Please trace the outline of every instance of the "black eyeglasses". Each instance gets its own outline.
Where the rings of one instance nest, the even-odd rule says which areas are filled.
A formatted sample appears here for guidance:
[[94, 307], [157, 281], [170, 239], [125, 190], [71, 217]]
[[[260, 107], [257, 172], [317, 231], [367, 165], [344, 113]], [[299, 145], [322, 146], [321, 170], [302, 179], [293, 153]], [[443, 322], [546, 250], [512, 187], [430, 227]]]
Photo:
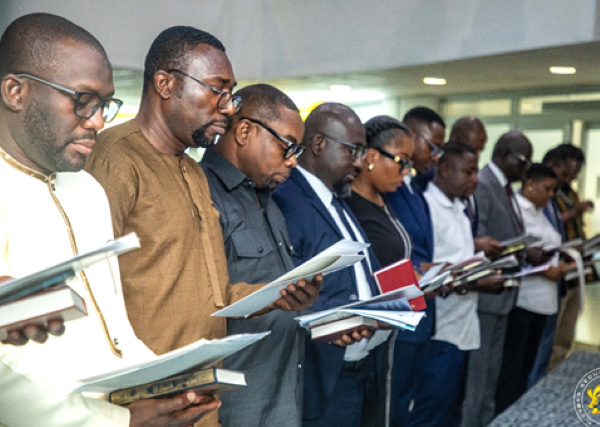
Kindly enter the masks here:
[[430, 140], [419, 133], [417, 133], [418, 137], [425, 141], [426, 143], [430, 148], [430, 157], [436, 157], [434, 156], [440, 157], [442, 156], [444, 152], [442, 148], [441, 148], [435, 144]]
[[532, 165], [532, 161], [530, 159], [523, 155], [519, 153], [510, 153], [510, 155], [511, 155], [518, 160], [526, 165], [526, 167], [530, 167]]
[[212, 90], [212, 91], [220, 96], [217, 103], [217, 107], [221, 110], [227, 109], [229, 107], [230, 103], [234, 105], [235, 112], [239, 111], [242, 103], [241, 97], [237, 95], [234, 95], [230, 92], [225, 91], [221, 90], [198, 79], [178, 69], [168, 69], [167, 72], [175, 72], [183, 75], [191, 79], [197, 83]]
[[364, 160], [366, 155], [367, 147], [362, 145], [355, 144], [333, 137], [329, 136], [325, 134], [321, 134], [324, 138], [329, 139], [337, 143], [345, 146], [350, 148], [351, 157], [355, 160], [359, 159]]
[[240, 120], [243, 119], [247, 120], [260, 126], [266, 130], [274, 136], [281, 142], [285, 144], [286, 148], [283, 157], [285, 159], [289, 159], [294, 156], [298, 159], [304, 151], [304, 147], [300, 144], [295, 143], [291, 141], [269, 127], [264, 124], [260, 121], [252, 118], [246, 117], [241, 117]]
[[114, 119], [123, 103], [121, 100], [113, 98], [102, 98], [96, 94], [88, 92], [84, 92], [76, 91], [54, 83], [49, 82], [38, 77], [24, 73], [16, 74], [17, 77], [24, 77], [49, 86], [58, 91], [74, 96], [74, 115], [82, 119], [90, 119], [100, 109], [102, 109], [102, 117], [105, 123], [109, 123]]
[[370, 147], [378, 151], [383, 156], [388, 158], [400, 165], [400, 173], [409, 170], [413, 167], [414, 164], [412, 160], [406, 159], [403, 158], [398, 155], [393, 155], [390, 153], [386, 151], [379, 148], [374, 147]]

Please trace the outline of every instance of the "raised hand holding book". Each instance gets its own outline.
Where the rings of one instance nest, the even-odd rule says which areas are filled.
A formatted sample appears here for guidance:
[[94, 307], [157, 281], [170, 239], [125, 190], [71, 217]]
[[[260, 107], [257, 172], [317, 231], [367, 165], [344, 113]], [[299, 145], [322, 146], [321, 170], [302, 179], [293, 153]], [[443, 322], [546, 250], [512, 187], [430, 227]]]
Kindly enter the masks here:
[[0, 341], [6, 340], [8, 331], [16, 329], [21, 329], [26, 326], [36, 325], [46, 329], [50, 320], [60, 319], [65, 322], [85, 316], [87, 313], [85, 302], [76, 292], [66, 285], [58, 285], [38, 292], [32, 295], [5, 304], [0, 307]]
[[221, 393], [247, 387], [245, 375], [243, 372], [213, 367], [178, 375], [165, 379], [141, 385], [114, 391], [109, 394], [109, 402], [120, 405], [126, 405], [140, 399], [164, 397], [190, 390], [194, 390], [197, 393], [201, 394], [218, 392]]
[[231, 317], [247, 317], [271, 304], [281, 297], [280, 292], [290, 284], [302, 279], [310, 280], [320, 273], [324, 276], [328, 274], [351, 266], [363, 259], [364, 255], [357, 253], [368, 248], [370, 244], [346, 240], [341, 240], [282, 276], [248, 296], [212, 314], [212, 316]]
[[105, 259], [125, 253], [140, 247], [139, 239], [135, 233], [130, 233], [125, 236], [108, 242], [104, 245], [94, 250], [76, 255], [69, 259], [24, 277], [13, 279], [0, 283], [0, 305], [34, 293], [74, 276], [77, 272]]

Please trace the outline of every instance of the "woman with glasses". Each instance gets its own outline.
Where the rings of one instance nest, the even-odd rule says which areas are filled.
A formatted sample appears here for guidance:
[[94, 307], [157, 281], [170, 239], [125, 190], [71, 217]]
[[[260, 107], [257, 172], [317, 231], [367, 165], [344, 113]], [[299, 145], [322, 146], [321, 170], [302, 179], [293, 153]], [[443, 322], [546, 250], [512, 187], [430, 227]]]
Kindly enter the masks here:
[[[414, 136], [404, 124], [388, 116], [376, 116], [365, 123], [368, 150], [362, 170], [352, 185], [352, 194], [347, 202], [362, 226], [382, 267], [411, 256], [412, 250], [411, 238], [381, 194], [393, 192], [403, 184], [403, 180], [413, 165], [411, 159], [414, 149]], [[417, 396], [419, 386], [427, 387], [418, 383], [431, 329], [431, 322], [422, 321], [414, 332], [399, 332], [393, 347], [394, 363], [392, 369], [390, 426], [404, 426], [408, 421], [410, 402]], [[428, 300], [428, 316], [433, 316], [433, 307]]]
[[411, 246], [410, 237], [382, 196], [383, 193], [392, 192], [402, 185], [404, 176], [408, 173], [412, 166], [411, 158], [414, 150], [414, 138], [406, 126], [397, 120], [387, 116], [377, 116], [366, 122], [367, 150], [362, 170], [353, 183], [351, 196], [347, 202], [364, 229], [375, 253], [383, 267], [404, 258], [409, 257], [411, 252]]

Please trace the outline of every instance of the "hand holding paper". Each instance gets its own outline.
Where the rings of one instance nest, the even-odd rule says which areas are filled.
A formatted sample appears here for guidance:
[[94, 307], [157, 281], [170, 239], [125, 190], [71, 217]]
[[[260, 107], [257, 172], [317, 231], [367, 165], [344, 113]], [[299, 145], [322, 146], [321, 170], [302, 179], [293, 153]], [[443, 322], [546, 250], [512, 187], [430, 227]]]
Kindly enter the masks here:
[[[247, 317], [271, 305], [282, 296], [281, 291], [287, 288], [292, 283], [296, 283], [301, 280], [313, 280], [318, 274], [325, 275], [351, 266], [363, 259], [364, 255], [357, 253], [367, 248], [370, 244], [345, 240], [341, 240], [279, 278], [246, 297], [212, 314], [212, 316], [233, 317]], [[315, 286], [322, 286], [315, 282]], [[291, 301], [295, 303], [301, 301]]]
[[281, 297], [268, 307], [271, 309], [279, 309], [285, 311], [301, 311], [310, 308], [312, 305], [318, 298], [319, 293], [323, 286], [324, 280], [322, 274], [318, 274], [309, 282], [303, 279], [299, 280], [296, 285], [292, 284], [289, 285], [280, 291]]

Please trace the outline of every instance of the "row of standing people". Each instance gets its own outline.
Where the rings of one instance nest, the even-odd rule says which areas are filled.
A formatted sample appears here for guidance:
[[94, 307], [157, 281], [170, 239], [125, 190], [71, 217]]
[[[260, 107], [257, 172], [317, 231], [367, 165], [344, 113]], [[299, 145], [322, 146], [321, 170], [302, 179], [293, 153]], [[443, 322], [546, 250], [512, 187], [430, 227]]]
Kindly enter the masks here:
[[[352, 109], [336, 103], [318, 106], [303, 123], [296, 107], [287, 96], [269, 85], [254, 85], [231, 94], [235, 79], [222, 44], [209, 34], [189, 27], [172, 27], [156, 37], [146, 58], [143, 97], [136, 119], [95, 136], [104, 123], [114, 117], [110, 65], [102, 48], [89, 33], [58, 17], [40, 14], [20, 19], [9, 28], [0, 42], [3, 99], [1, 144], [6, 178], [21, 183], [17, 191], [2, 193], [3, 208], [24, 222], [16, 235], [14, 222], [5, 223], [5, 275], [20, 275], [27, 270], [19, 265], [32, 254], [15, 250], [18, 242], [31, 235], [31, 223], [40, 222], [43, 251], [64, 240], [61, 256], [77, 243], [80, 249], [93, 245], [90, 229], [105, 237], [134, 231], [142, 238], [142, 253], [125, 255], [112, 268], [112, 277], [91, 278], [81, 292], [94, 304], [94, 334], [70, 324], [64, 338], [50, 338], [42, 350], [32, 343], [20, 348], [2, 345], [3, 381], [15, 380], [12, 396], [0, 395], [0, 420], [10, 425], [78, 425], [187, 425], [221, 405], [210, 397], [179, 396], [167, 401], [140, 402], [125, 409], [63, 390], [57, 385], [89, 370], [103, 371], [122, 362], [165, 352], [202, 338], [219, 338], [226, 334], [269, 330], [273, 333], [260, 344], [225, 361], [228, 367], [246, 370], [250, 388], [224, 396], [219, 415], [222, 425], [384, 425], [391, 410], [393, 424], [446, 425], [453, 404], [445, 397], [458, 394], [467, 352], [477, 347], [477, 292], [431, 299], [427, 315], [415, 333], [355, 332], [331, 344], [308, 342], [293, 320], [298, 311], [312, 305], [321, 282], [293, 285], [268, 312], [249, 320], [220, 321], [208, 315], [247, 294], [342, 238], [372, 242], [364, 262], [329, 276], [312, 310], [326, 309], [378, 293], [371, 272], [407, 255], [424, 271], [431, 262], [456, 260], [479, 247], [497, 250], [493, 229], [481, 234], [487, 214], [478, 202], [477, 234], [485, 237], [473, 240], [474, 220], [458, 207], [476, 189], [477, 153], [461, 144], [448, 144], [435, 173], [430, 166], [440, 157], [434, 152], [443, 141], [443, 121], [405, 117], [405, 125], [389, 118], [375, 118], [364, 127]], [[515, 135], [497, 157], [524, 170], [532, 148]], [[38, 212], [42, 200], [59, 205], [59, 216], [45, 222], [22, 212]], [[183, 150], [199, 146], [209, 146], [200, 168]], [[22, 43], [50, 48], [48, 56], [25, 55]], [[477, 284], [481, 291], [498, 292], [502, 280], [495, 278]], [[397, 190], [410, 166], [412, 157], [419, 175]], [[27, 211], [16, 200], [31, 185], [31, 206]], [[24, 409], [19, 399], [36, 389], [37, 402]], [[111, 280], [116, 294], [99, 297], [98, 287]], [[55, 384], [37, 370], [51, 360]], [[65, 238], [60, 231], [65, 216], [76, 232]], [[42, 114], [41, 100], [51, 102], [52, 120]], [[453, 375], [447, 388], [439, 387], [440, 373]], [[201, 420], [204, 425], [217, 425], [216, 411]], [[82, 168], [89, 154], [85, 169], [100, 182], [108, 198]], [[76, 202], [84, 196], [96, 203], [83, 208]], [[46, 65], [57, 61], [65, 66], [53, 72]], [[92, 92], [92, 101], [83, 102], [82, 92]], [[468, 377], [475, 359], [470, 351]], [[58, 230], [56, 236], [44, 237], [48, 230]], [[65, 71], [74, 61], [83, 66]], [[429, 410], [432, 401], [446, 403]], [[414, 201], [401, 208], [402, 198]], [[450, 217], [461, 227], [449, 227]], [[216, 134], [222, 137], [211, 147]]]

